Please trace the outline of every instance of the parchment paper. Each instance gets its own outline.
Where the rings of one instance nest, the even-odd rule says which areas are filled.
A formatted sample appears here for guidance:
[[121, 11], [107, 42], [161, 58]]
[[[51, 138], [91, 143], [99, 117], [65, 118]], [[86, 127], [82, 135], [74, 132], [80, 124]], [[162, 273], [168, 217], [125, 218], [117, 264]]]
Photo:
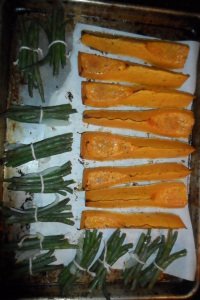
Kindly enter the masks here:
[[[76, 189], [81, 187], [83, 167], [87, 167], [109, 165], [117, 166], [142, 164], [152, 162], [164, 162], [168, 161], [181, 162], [188, 166], [188, 158], [184, 157], [177, 159], [165, 159], [149, 160], [145, 159], [135, 160], [137, 159], [105, 162], [84, 161], [84, 166], [80, 161], [80, 133], [89, 130], [97, 130], [113, 132], [121, 134], [144, 137], [156, 137], [156, 135], [143, 133], [138, 131], [103, 128], [91, 125], [86, 125], [82, 123], [82, 113], [87, 107], [82, 105], [81, 94], [81, 81], [86, 79], [81, 78], [78, 73], [77, 56], [79, 51], [100, 54], [98, 51], [92, 50], [81, 44], [80, 39], [82, 30], [106, 32], [128, 36], [145, 38], [144, 36], [111, 30], [84, 24], [77, 24], [73, 34], [73, 48], [70, 57], [70, 71], [62, 76], [67, 79], [59, 89], [53, 89], [59, 80], [49, 81], [49, 99], [46, 105], [54, 105], [63, 104], [68, 102], [67, 93], [71, 92], [73, 96], [72, 103], [73, 108], [77, 109], [78, 113], [70, 116], [68, 124], [65, 121], [62, 126], [52, 125], [39, 125], [21, 124], [17, 122], [8, 121], [8, 127], [11, 128], [16, 123], [14, 142], [19, 141], [28, 143], [52, 136], [68, 132], [74, 132], [73, 148], [72, 152], [58, 155], [23, 165], [20, 169], [25, 172], [41, 171], [46, 168], [57, 165], [61, 165], [69, 159], [72, 163], [72, 174], [67, 178], [73, 178], [77, 183], [73, 185]], [[172, 251], [176, 251], [187, 248], [187, 256], [176, 261], [165, 270], [166, 273], [180, 277], [189, 280], [194, 280], [196, 265], [196, 256], [192, 226], [187, 205], [184, 209], [179, 209], [141, 208], [135, 209], [116, 209], [116, 211], [136, 212], [142, 211], [147, 212], [153, 211], [158, 212], [171, 212], [177, 214], [181, 217], [187, 228], [179, 230], [178, 240]], [[72, 241], [76, 242], [82, 231], [79, 230], [81, 211], [85, 209], [85, 205], [84, 192], [76, 190], [73, 195], [69, 195], [75, 220], [75, 226], [70, 226], [58, 223], [46, 223], [38, 222], [31, 225], [30, 233], [40, 232], [45, 235], [56, 234], [65, 234]], [[191, 41], [184, 42], [190, 46], [189, 56], [184, 69], [179, 71], [190, 75], [190, 77], [180, 90], [194, 93], [196, 84], [196, 72], [199, 47], [199, 43]], [[68, 264], [75, 255], [75, 250], [56, 250], [57, 263], [61, 263]], [[34, 194], [34, 202], [39, 206], [47, 205], [55, 200], [55, 195], [49, 194]], [[127, 235], [126, 242], [133, 242], [135, 247], [138, 238], [142, 230], [131, 229], [123, 230]], [[127, 60], [138, 63], [143, 63], [143, 60], [128, 57], [116, 55], [105, 54], [105, 56]], [[115, 268], [123, 268], [124, 263], [130, 256], [127, 254], [114, 265]], [[9, 192], [16, 204], [22, 195], [22, 192]], [[22, 97], [25, 103], [30, 105], [30, 100], [24, 88], [22, 90]], [[166, 234], [168, 230], [157, 230], [152, 230], [153, 238], [162, 233]], [[109, 237], [113, 230], [107, 229], [103, 231], [105, 240]], [[17, 173], [10, 168], [5, 172], [9, 176]], [[142, 108], [130, 107], [120, 107], [116, 109], [132, 109], [137, 110]], [[44, 68], [43, 72], [48, 82], [48, 73]], [[41, 104], [37, 99], [36, 104]], [[189, 179], [185, 180], [186, 185]], [[12, 139], [8, 135], [8, 140]], [[3, 193], [8, 196], [6, 191]]]

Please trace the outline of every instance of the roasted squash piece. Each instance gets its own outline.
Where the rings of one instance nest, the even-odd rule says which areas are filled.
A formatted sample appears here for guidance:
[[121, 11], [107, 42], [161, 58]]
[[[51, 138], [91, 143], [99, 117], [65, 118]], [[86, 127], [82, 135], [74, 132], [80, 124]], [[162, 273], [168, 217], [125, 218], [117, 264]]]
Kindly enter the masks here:
[[82, 186], [83, 184], [83, 189], [87, 190], [100, 189], [114, 186], [123, 184], [146, 181], [164, 181], [178, 179], [183, 178], [190, 174], [190, 170], [182, 164], [174, 163], [157, 163], [155, 164], [146, 164], [142, 165], [110, 167], [109, 166], [103, 167], [89, 168], [85, 168], [83, 172], [83, 179]]
[[187, 203], [187, 193], [185, 184], [181, 182], [168, 182], [164, 183], [159, 183], [151, 185], [122, 187], [108, 188], [103, 189], [86, 191], [85, 196], [86, 202], [86, 206], [90, 207], [103, 208], [116, 208], [139, 207], [150, 207], [175, 208], [180, 208], [184, 207]]
[[82, 82], [82, 101], [84, 105], [95, 107], [106, 107], [129, 106], [149, 107], [156, 108], [182, 108], [186, 107], [190, 104], [194, 97], [192, 94], [184, 92], [174, 90], [166, 89], [159, 89], [147, 87], [137, 86], [131, 86], [116, 84], [112, 84], [96, 82]]
[[85, 159], [101, 161], [114, 160], [124, 159], [147, 158], [166, 158], [187, 156], [194, 151], [193, 147], [185, 143], [177, 141], [170, 140], [166, 140], [151, 138], [143, 138], [114, 134], [106, 132], [84, 132], [81, 137], [81, 157]]
[[188, 79], [189, 75], [184, 74], [167, 70], [161, 69], [154, 67], [148, 67], [143, 65], [131, 63], [127, 61], [124, 61], [105, 57], [86, 53], [79, 53], [78, 57], [78, 61], [79, 75], [88, 79], [102, 80], [106, 81], [121, 82], [125, 82], [136, 83], [144, 85], [161, 87], [176, 88], [181, 87], [184, 82]]
[[83, 116], [83, 122], [90, 124], [108, 127], [122, 128], [143, 131], [143, 132], [152, 133], [164, 136], [173, 137], [179, 137], [188, 138], [191, 133], [194, 122], [194, 117], [192, 112], [188, 110], [180, 109], [172, 109], [160, 109], [140, 111], [108, 110], [88, 110], [84, 111]]
[[180, 217], [174, 214], [166, 213], [120, 213], [107, 211], [97, 210], [91, 210], [89, 211], [87, 210], [82, 212], [81, 223], [80, 228], [83, 229], [118, 228], [172, 228], [170, 229], [177, 228], [185, 228], [184, 224]]
[[136, 57], [155, 65], [166, 68], [183, 68], [189, 53], [189, 46], [185, 44], [177, 43], [173, 42], [156, 40], [144, 39], [131, 38], [111, 35], [107, 34], [91, 33], [84, 33], [81, 38], [82, 43], [94, 49], [110, 53], [124, 55], [132, 57]]

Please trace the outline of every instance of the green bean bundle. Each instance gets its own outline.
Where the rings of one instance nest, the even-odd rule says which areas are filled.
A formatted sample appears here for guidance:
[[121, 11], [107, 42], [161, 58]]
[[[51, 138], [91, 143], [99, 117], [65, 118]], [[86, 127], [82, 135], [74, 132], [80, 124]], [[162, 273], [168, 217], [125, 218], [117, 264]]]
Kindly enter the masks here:
[[149, 288], [150, 289], [152, 288], [159, 278], [160, 274], [174, 261], [179, 258], [186, 256], [187, 252], [186, 249], [181, 250], [177, 252], [175, 252], [171, 254], [172, 249], [177, 239], [178, 233], [176, 230], [173, 234], [172, 230], [169, 230], [168, 233], [166, 240], [164, 236], [162, 236], [160, 246], [154, 262], [153, 261], [150, 265], [143, 269], [141, 273], [139, 278], [139, 282], [140, 286]]
[[123, 244], [126, 237], [125, 233], [120, 234], [120, 230], [116, 230], [111, 236], [108, 240], [101, 254], [99, 259], [95, 262], [91, 269], [96, 275], [92, 281], [90, 285], [90, 292], [91, 292], [96, 288], [98, 288], [103, 289], [103, 288], [105, 284], [107, 273], [109, 272], [109, 268], [121, 257], [126, 254], [133, 245], [131, 243], [125, 244]]
[[48, 53], [49, 61], [50, 66], [53, 68], [53, 75], [56, 76], [59, 74], [60, 67], [64, 68], [66, 64], [66, 54], [65, 33], [65, 29], [64, 10], [61, 4], [60, 6], [53, 7], [52, 12], [48, 21], [47, 30], [47, 34], [49, 42], [49, 49]]
[[8, 183], [8, 189], [15, 191], [23, 191], [31, 193], [58, 193], [66, 197], [67, 192], [71, 193], [74, 191], [68, 186], [75, 182], [72, 180], [66, 180], [63, 178], [71, 173], [71, 163], [69, 160], [68, 162], [59, 167], [55, 167], [47, 169], [40, 173], [32, 173], [17, 177], [7, 178], [3, 180]]
[[43, 85], [39, 68], [38, 64], [39, 58], [38, 52], [39, 38], [40, 26], [36, 22], [32, 21], [25, 21], [23, 17], [21, 17], [19, 22], [20, 26], [20, 34], [21, 44], [18, 57], [17, 64], [23, 75], [25, 80], [28, 84], [28, 88], [29, 96], [33, 98], [33, 90], [38, 89], [42, 102], [45, 102], [44, 91]]
[[70, 220], [74, 217], [71, 211], [71, 205], [67, 205], [70, 199], [66, 198], [58, 202], [54, 202], [48, 205], [43, 207], [39, 207], [24, 209], [9, 208], [9, 207], [2, 206], [1, 209], [4, 220], [6, 224], [13, 224], [17, 223], [22, 224], [28, 224], [36, 222], [58, 222], [70, 225], [74, 224], [74, 220]]
[[43, 272], [48, 272], [62, 269], [63, 265], [62, 264], [52, 265], [50, 264], [57, 260], [55, 256], [54, 254], [53, 256], [54, 251], [52, 250], [46, 253], [37, 255], [36, 257], [25, 259], [22, 261], [16, 263], [13, 271], [11, 275], [13, 279], [16, 278], [21, 278], [28, 275], [33, 276]]
[[82, 245], [79, 245], [80, 248], [77, 251], [75, 258], [68, 266], [64, 268], [60, 274], [59, 279], [59, 284], [61, 288], [63, 294], [67, 294], [65, 293], [70, 289], [72, 284], [84, 273], [82, 272], [86, 272], [92, 276], [95, 276], [95, 274], [91, 273], [89, 269], [90, 269], [93, 263], [99, 249], [102, 238], [102, 232], [97, 233], [97, 229], [92, 231], [86, 230], [84, 239]]
[[134, 263], [131, 267], [127, 267], [124, 272], [123, 274], [124, 280], [125, 285], [131, 285], [131, 289], [134, 290], [138, 285], [138, 279], [145, 264], [148, 259], [151, 255], [157, 251], [161, 244], [161, 238], [160, 236], [155, 239], [151, 242], [151, 232], [150, 228], [147, 232], [147, 234], [143, 233], [140, 236], [136, 246], [133, 252], [133, 255]]
[[66, 152], [70, 152], [72, 149], [73, 134], [71, 133], [68, 133], [64, 134], [48, 138], [41, 141], [36, 142], [32, 144], [22, 145], [17, 146], [13, 149], [5, 151], [4, 156], [0, 161], [8, 167], [16, 167], [33, 160], [51, 156], [62, 153]]
[[75, 244], [71, 244], [67, 238], [65, 238], [65, 235], [55, 235], [43, 236], [39, 233], [37, 233], [33, 235], [27, 235], [22, 238], [19, 242], [14, 242], [4, 243], [2, 247], [3, 252], [4, 251], [14, 251], [12, 250], [19, 251], [25, 251], [38, 249], [41, 250], [45, 250], [66, 249], [76, 249], [79, 247]]
[[11, 119], [15, 121], [26, 123], [45, 123], [46, 120], [53, 120], [53, 119], [66, 121], [69, 119], [69, 115], [77, 112], [76, 109], [72, 109], [72, 108], [71, 104], [65, 104], [61, 105], [53, 106], [41, 107], [37, 106], [21, 105], [13, 105], [5, 112], [0, 115], [2, 116]]

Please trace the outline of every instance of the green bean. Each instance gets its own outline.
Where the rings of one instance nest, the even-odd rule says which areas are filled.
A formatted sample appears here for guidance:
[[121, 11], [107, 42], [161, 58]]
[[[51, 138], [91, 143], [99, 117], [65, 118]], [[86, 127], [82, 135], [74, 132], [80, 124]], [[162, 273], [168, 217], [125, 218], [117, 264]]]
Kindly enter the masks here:
[[38, 207], [37, 210], [37, 216], [35, 217], [36, 208], [26, 209], [20, 210], [22, 209], [15, 209], [1, 206], [1, 210], [2, 214], [5, 219], [5, 223], [8, 224], [16, 224], [14, 223], [24, 224], [33, 223], [37, 221], [44, 222], [57, 222], [64, 223], [69, 225], [73, 225], [75, 223], [70, 219], [74, 217], [73, 216], [70, 205], [65, 204], [69, 202], [69, 198], [65, 199], [60, 201], [61, 202], [51, 204], [43, 207]]
[[20, 47], [27, 47], [31, 49], [29, 50], [21, 48], [20, 49], [18, 57], [18, 65], [19, 69], [27, 82], [28, 88], [29, 97], [33, 97], [33, 90], [37, 88], [43, 103], [45, 100], [44, 95], [44, 91], [38, 63], [39, 60], [37, 52], [32, 50], [38, 49], [39, 43], [39, 34], [40, 26], [36, 22], [27, 20], [27, 22], [24, 17], [20, 17], [19, 26], [20, 24], [20, 37], [21, 43]]
[[[51, 106], [43, 107], [37, 106], [13, 105], [8, 108], [8, 110], [3, 113], [0, 114], [1, 117], [5, 117], [16, 121], [28, 123], [45, 123], [46, 120], [54, 120], [52, 119], [61, 120], [66, 120], [66, 122], [69, 118], [69, 115], [77, 112], [76, 110], [72, 108], [71, 104], [62, 104], [64, 105]], [[42, 120], [40, 120], [41, 111], [42, 109], [43, 115]]]
[[48, 251], [48, 252], [44, 254], [40, 254], [35, 257], [33, 257], [31, 261], [32, 263], [32, 269], [31, 267], [32, 274], [30, 274], [30, 266], [29, 259], [26, 259], [17, 263], [16, 264], [14, 270], [12, 270], [12, 274], [11, 275], [12, 279], [18, 278], [22, 278], [23, 276], [32, 275], [34, 276], [35, 275], [39, 273], [44, 272], [54, 271], [58, 269], [62, 269], [63, 267], [63, 265], [62, 264], [58, 265], [48, 265], [56, 261], [56, 257], [53, 255], [53, 251]]
[[41, 241], [37, 238], [34, 237], [34, 236], [24, 240], [20, 247], [19, 243], [13, 242], [5, 243], [2, 248], [2, 251], [11, 251], [15, 250], [20, 251], [24, 251], [36, 249], [40, 249], [42, 245], [42, 250], [67, 249], [77, 249], [78, 246], [75, 244], [70, 244], [70, 242], [63, 236], [65, 235], [57, 235], [59, 236], [53, 235], [55, 236], [44, 236], [42, 241]]
[[[70, 174], [71, 170], [71, 162], [68, 162], [63, 165], [59, 167], [51, 168], [47, 169], [44, 171], [40, 173], [36, 173], [28, 174], [22, 176], [9, 178], [5, 178], [4, 181], [8, 183], [7, 189], [11, 190], [22, 191], [36, 193], [41, 193], [39, 192], [48, 193], [59, 193], [65, 196], [68, 192], [71, 193], [74, 191], [68, 186], [74, 183], [74, 180], [67, 180], [63, 178]], [[42, 189], [41, 177], [42, 175], [44, 186], [42, 191]]]
[[[45, 139], [41, 141], [34, 143], [33, 144], [35, 155], [37, 159], [47, 157], [49, 156], [71, 151], [72, 141], [73, 141], [72, 137], [72, 133], [67, 133], [65, 134], [64, 134]], [[27, 144], [29, 145], [22, 145], [18, 146], [14, 149], [10, 150], [8, 150], [4, 153], [4, 157], [2, 159], [5, 165], [11, 167], [15, 167], [23, 164], [33, 160], [34, 159], [32, 154], [31, 145], [32, 144]]]
[[[99, 249], [102, 237], [102, 232], [97, 233], [97, 230], [89, 231], [91, 230], [86, 230], [85, 232], [85, 236], [83, 242], [83, 244], [79, 246], [80, 248], [81, 258], [80, 255], [76, 254], [75, 259], [76, 262], [85, 270], [86, 270], [91, 267], [91, 265], [93, 262], [97, 254], [98, 250]], [[61, 288], [63, 294], [67, 293], [71, 287], [71, 284], [80, 276], [83, 271], [79, 270], [74, 262], [72, 261], [69, 265], [64, 268], [59, 277], [59, 284]], [[73, 272], [72, 270], [73, 267]]]

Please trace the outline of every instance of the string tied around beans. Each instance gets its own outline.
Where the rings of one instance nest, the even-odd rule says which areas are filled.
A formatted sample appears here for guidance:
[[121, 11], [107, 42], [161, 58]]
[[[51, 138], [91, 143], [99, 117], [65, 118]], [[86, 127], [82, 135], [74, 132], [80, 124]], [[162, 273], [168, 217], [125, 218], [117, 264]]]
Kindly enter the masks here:
[[27, 278], [27, 275], [31, 276], [31, 277], [44, 272], [49, 272], [57, 270], [61, 270], [64, 267], [63, 264], [56, 264], [57, 259], [54, 254], [54, 250], [51, 250], [45, 253], [39, 253], [26, 257], [19, 261], [16, 261], [14, 265], [11, 270], [10, 279], [11, 277], [14, 281], [17, 277], [21, 279], [26, 276]]
[[98, 261], [103, 265], [107, 272], [108, 273], [112, 272], [111, 271], [111, 265], [107, 263], [106, 259], [107, 255], [107, 245], [105, 241], [104, 242], [104, 253], [102, 261], [99, 257]]
[[52, 156], [66, 152], [70, 152], [72, 150], [73, 134], [71, 133], [66, 133], [64, 134], [63, 134], [47, 138], [43, 140], [33, 143], [29, 144], [17, 145], [13, 149], [7, 150], [4, 152], [4, 156], [1, 158], [1, 162], [8, 167], [16, 167], [33, 160], [42, 158]]
[[94, 263], [102, 240], [103, 233], [96, 230], [85, 230], [84, 235], [80, 238], [78, 243], [79, 247], [76, 253], [75, 257], [62, 271], [59, 276], [59, 282], [58, 280], [62, 293], [62, 295], [66, 295], [66, 293], [69, 293], [72, 285], [74, 283], [82, 276], [83, 272], [85, 272], [91, 276], [93, 278], [97, 277], [95, 273], [92, 269]]
[[27, 123], [45, 124], [50, 122], [54, 120], [68, 121], [71, 114], [73, 114], [77, 112], [77, 110], [72, 108], [71, 104], [69, 102], [68, 104], [64, 104], [52, 106], [44, 106], [22, 105], [16, 105], [12, 104], [7, 110], [1, 113], [0, 112], [0, 117], [12, 119], [12, 120], [20, 122]]
[[19, 21], [19, 35], [20, 35], [19, 39], [21, 43], [18, 52], [18, 57], [14, 64], [17, 66], [23, 77], [25, 82], [27, 82], [29, 95], [32, 99], [34, 89], [37, 89], [40, 96], [42, 102], [45, 102], [44, 89], [41, 75], [38, 63], [40, 59], [40, 55], [43, 54], [42, 50], [39, 46], [39, 36], [41, 28], [39, 24], [32, 20], [28, 20], [24, 17], [20, 16]]
[[17, 242], [5, 242], [3, 245], [1, 250], [4, 252], [4, 251], [8, 252], [9, 251], [16, 251], [21, 252], [31, 250], [45, 250], [66, 249], [77, 249], [79, 245], [75, 244], [71, 244], [68, 238], [66, 238], [64, 234], [57, 235], [53, 235], [43, 236], [42, 239], [42, 244], [37, 234], [34, 235], [24, 236], [27, 238], [22, 238], [21, 241]]
[[57, 199], [51, 203], [45, 206], [38, 206], [35, 204], [30, 208], [20, 209], [18, 208], [8, 207], [1, 205], [0, 207], [2, 218], [5, 224], [9, 225], [14, 224], [31, 224], [37, 222], [54, 222], [61, 223], [69, 225], [74, 225], [72, 209], [71, 211], [72, 206], [68, 204], [70, 200], [69, 198], [65, 198], [65, 199], [58, 201]]
[[[42, 22], [40, 20], [39, 24], [41, 28], [47, 36], [49, 44], [47, 48], [47, 53], [45, 57], [39, 61], [36, 62], [37, 66], [45, 64], [47, 62], [49, 62], [49, 65], [52, 67], [53, 71], [53, 76], [57, 76], [60, 72], [60, 68], [64, 68], [66, 64], [66, 49], [68, 46], [67, 42], [65, 40], [65, 27], [66, 23], [65, 20], [64, 9], [61, 3], [57, 3], [56, 5], [52, 6], [52, 10], [50, 14], [48, 15], [47, 19]], [[30, 68], [34, 66], [34, 64], [30, 65], [24, 67], [26, 68]]]
[[73, 188], [70, 187], [70, 185], [76, 182], [72, 179], [66, 179], [65, 177], [71, 173], [71, 162], [69, 161], [61, 166], [57, 166], [49, 168], [45, 170], [40, 173], [31, 173], [21, 176], [16, 176], [9, 178], [5, 178], [4, 181], [8, 183], [8, 190], [18, 191], [22, 191], [32, 193], [56, 193], [65, 196], [69, 193], [73, 194]]
[[95, 277], [96, 275], [96, 273], [91, 271], [90, 272], [90, 267], [86, 268], [88, 269], [82, 267], [74, 258], [73, 262], [77, 268], [81, 271], [88, 273], [90, 276]]
[[32, 235], [26, 235], [23, 237], [21, 239], [18, 243], [18, 247], [20, 248], [22, 247], [25, 240], [30, 239], [37, 238], [39, 241], [40, 248], [42, 251], [43, 247], [43, 244], [42, 244], [44, 240], [44, 237], [41, 233], [37, 232], [36, 234]]

